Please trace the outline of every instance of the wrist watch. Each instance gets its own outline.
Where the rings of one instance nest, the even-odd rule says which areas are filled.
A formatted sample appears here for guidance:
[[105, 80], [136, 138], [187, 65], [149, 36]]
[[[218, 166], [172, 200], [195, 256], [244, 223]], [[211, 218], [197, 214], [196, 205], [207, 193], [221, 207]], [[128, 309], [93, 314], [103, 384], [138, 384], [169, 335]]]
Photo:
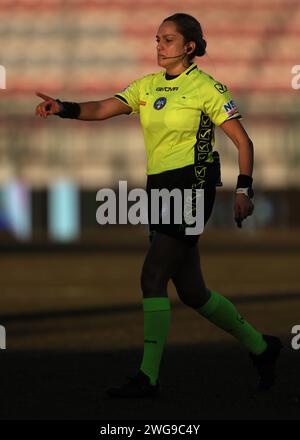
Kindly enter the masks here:
[[252, 188], [253, 187], [249, 187], [245, 188], [237, 188], [236, 190], [236, 194], [242, 194], [246, 195], [249, 199], [253, 198], [254, 194], [254, 192]]

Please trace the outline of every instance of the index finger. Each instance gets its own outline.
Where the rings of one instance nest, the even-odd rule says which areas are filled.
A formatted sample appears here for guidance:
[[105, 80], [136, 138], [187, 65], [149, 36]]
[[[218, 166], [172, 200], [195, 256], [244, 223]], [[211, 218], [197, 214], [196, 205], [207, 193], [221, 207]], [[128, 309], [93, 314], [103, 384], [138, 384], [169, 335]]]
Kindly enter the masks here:
[[237, 225], [238, 228], [242, 228], [242, 219], [239, 217], [235, 217], [235, 221]]
[[36, 92], [36, 95], [40, 97], [46, 101], [49, 100], [55, 100], [55, 99], [48, 96], [40, 92]]

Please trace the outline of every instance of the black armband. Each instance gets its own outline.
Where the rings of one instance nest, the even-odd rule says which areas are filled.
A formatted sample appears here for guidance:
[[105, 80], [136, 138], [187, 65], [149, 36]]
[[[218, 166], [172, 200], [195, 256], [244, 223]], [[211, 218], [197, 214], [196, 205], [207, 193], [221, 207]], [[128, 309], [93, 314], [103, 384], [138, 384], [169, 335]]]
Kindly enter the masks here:
[[61, 107], [63, 107], [61, 111], [57, 113], [55, 113], [56, 115], [62, 118], [67, 118], [76, 119], [79, 117], [81, 109], [79, 104], [74, 102], [62, 102], [58, 99], [56, 99], [57, 102], [63, 106]]
[[252, 177], [247, 175], [241, 174], [238, 176], [236, 188], [245, 188], [252, 187], [253, 179]]
[[238, 176], [236, 190], [236, 194], [244, 194], [250, 198], [250, 199], [253, 198], [254, 194], [252, 187], [253, 178], [250, 176], [241, 174]]

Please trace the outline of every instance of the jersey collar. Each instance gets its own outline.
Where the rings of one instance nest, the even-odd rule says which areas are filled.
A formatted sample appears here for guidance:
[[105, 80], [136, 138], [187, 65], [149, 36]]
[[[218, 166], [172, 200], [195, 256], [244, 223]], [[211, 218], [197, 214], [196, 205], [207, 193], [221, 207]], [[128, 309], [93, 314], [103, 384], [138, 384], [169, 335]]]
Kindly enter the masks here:
[[[189, 75], [189, 73], [193, 70], [197, 68], [197, 64], [196, 63], [192, 63], [191, 66], [190, 66], [184, 71], [179, 75], [176, 77], [168, 81], [174, 81], [179, 80], [177, 79], [187, 76], [185, 75]], [[164, 79], [166, 76], [166, 72], [164, 72], [163, 75]]]

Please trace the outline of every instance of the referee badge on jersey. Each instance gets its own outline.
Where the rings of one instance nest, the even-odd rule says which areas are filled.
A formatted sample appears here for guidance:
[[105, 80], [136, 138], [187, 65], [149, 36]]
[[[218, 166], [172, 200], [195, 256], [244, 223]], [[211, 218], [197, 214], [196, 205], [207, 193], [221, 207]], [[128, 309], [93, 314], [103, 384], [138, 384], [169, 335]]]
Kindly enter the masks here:
[[219, 93], [223, 94], [224, 93], [228, 91], [226, 90], [228, 90], [226, 86], [220, 83], [215, 83], [214, 86], [219, 92]]
[[161, 98], [156, 99], [154, 103], [154, 105], [153, 105], [156, 110], [160, 110], [166, 105], [167, 99], [168, 98], [163, 97], [159, 97]]

